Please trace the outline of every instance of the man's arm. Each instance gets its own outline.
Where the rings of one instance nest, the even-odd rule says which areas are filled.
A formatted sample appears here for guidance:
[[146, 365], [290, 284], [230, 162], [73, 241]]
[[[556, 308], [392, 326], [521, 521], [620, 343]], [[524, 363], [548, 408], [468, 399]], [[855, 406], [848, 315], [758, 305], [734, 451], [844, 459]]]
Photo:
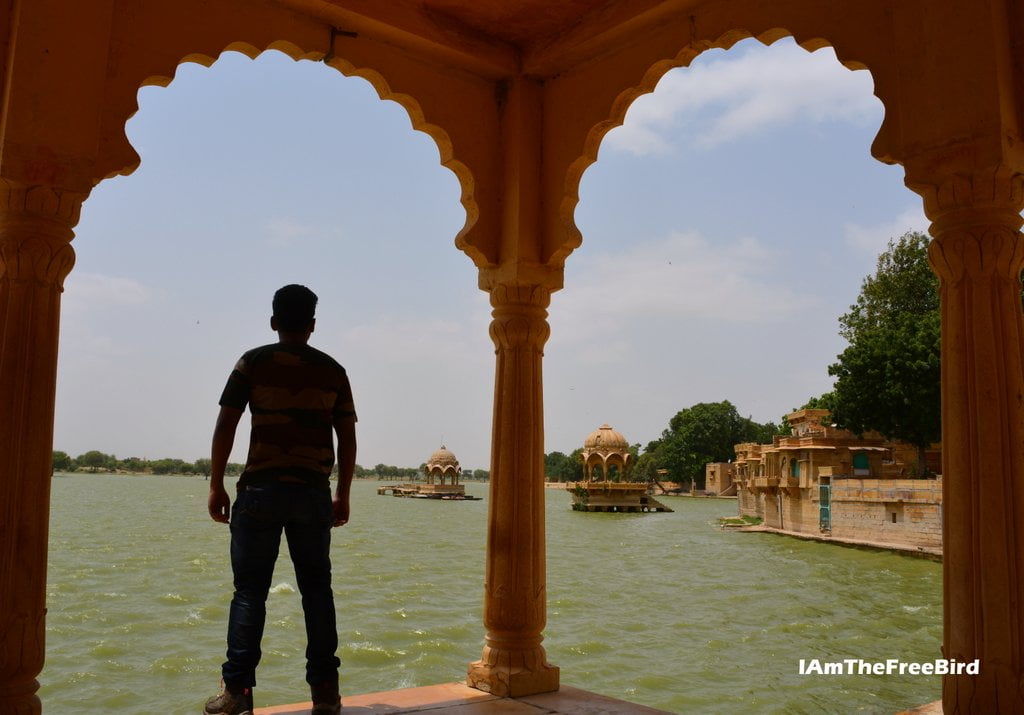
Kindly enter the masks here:
[[242, 414], [243, 410], [233, 407], [221, 406], [214, 430], [211, 449], [211, 468], [210, 491], [208, 499], [208, 510], [211, 517], [217, 522], [228, 523], [230, 512], [230, 498], [224, 486], [224, 473], [232, 449], [237, 426]]
[[355, 419], [352, 415], [334, 419], [334, 428], [338, 441], [337, 455], [338, 473], [338, 483], [333, 501], [334, 513], [334, 526], [342, 526], [348, 522], [350, 509], [349, 504], [350, 487], [353, 477], [356, 455]]

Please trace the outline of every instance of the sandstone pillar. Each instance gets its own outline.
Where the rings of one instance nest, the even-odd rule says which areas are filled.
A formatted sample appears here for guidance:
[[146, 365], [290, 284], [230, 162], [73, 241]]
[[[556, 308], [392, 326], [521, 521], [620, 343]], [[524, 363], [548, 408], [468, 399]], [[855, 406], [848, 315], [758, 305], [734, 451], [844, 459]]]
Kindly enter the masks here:
[[944, 656], [962, 662], [980, 659], [980, 675], [945, 675], [942, 700], [947, 713], [1024, 712], [1024, 469], [1024, 318], [1022, 314], [1020, 273], [1024, 265], [1024, 242], [1019, 231], [1024, 200], [1024, 176], [1001, 168], [968, 175], [960, 174], [934, 183], [931, 191], [924, 192], [927, 215], [932, 218], [930, 260], [941, 282], [944, 590]]
[[546, 317], [551, 292], [543, 286], [497, 284], [490, 291], [493, 314], [490, 333], [497, 349], [484, 606], [485, 644], [481, 659], [470, 665], [467, 684], [499, 696], [519, 696], [559, 689], [559, 669], [548, 663], [541, 642], [546, 619], [546, 579], [545, 566], [542, 351], [550, 332]]
[[44, 662], [44, 627], [49, 503], [60, 296], [64, 279], [74, 263], [74, 253], [69, 244], [83, 195], [56, 191], [44, 186], [28, 187], [0, 179], [0, 548], [0, 712], [16, 714], [41, 713], [36, 677]]

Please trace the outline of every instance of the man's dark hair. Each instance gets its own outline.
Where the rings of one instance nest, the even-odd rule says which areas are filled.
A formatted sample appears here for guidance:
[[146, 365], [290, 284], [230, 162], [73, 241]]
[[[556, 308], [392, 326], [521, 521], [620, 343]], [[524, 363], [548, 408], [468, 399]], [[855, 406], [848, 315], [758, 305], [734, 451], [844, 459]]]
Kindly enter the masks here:
[[304, 285], [290, 284], [279, 289], [274, 295], [272, 304], [274, 317], [276, 318], [279, 329], [289, 332], [297, 332], [306, 329], [314, 319], [316, 305], [319, 297]]

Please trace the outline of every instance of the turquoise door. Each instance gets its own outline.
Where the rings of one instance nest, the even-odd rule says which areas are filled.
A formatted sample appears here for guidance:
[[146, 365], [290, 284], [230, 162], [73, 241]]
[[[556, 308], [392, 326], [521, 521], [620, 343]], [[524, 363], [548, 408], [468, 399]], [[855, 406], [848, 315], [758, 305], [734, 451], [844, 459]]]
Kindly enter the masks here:
[[821, 531], [831, 531], [831, 512], [830, 487], [830, 483], [819, 484], [819, 527]]

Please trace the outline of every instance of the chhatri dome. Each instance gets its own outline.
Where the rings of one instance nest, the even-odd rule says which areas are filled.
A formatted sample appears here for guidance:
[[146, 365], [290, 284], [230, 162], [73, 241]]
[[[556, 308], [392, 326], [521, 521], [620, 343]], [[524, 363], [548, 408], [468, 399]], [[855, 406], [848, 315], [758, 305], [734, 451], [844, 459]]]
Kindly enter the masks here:
[[586, 439], [584, 443], [584, 449], [601, 450], [609, 450], [628, 449], [629, 445], [625, 437], [619, 432], [606, 423], [599, 428], [591, 433]]
[[583, 451], [581, 456], [584, 463], [584, 475], [586, 481], [593, 481], [595, 474], [595, 469], [600, 471], [604, 481], [608, 481], [609, 467], [616, 466], [619, 481], [624, 478], [628, 467], [632, 466], [633, 456], [629, 450], [629, 443], [623, 435], [605, 422], [585, 439]]
[[443, 445], [428, 458], [426, 465], [427, 482], [433, 484], [435, 477], [440, 477], [440, 484], [444, 485], [446, 476], [451, 476], [451, 484], [458, 484], [458, 478], [461, 471], [458, 460], [454, 454]]

